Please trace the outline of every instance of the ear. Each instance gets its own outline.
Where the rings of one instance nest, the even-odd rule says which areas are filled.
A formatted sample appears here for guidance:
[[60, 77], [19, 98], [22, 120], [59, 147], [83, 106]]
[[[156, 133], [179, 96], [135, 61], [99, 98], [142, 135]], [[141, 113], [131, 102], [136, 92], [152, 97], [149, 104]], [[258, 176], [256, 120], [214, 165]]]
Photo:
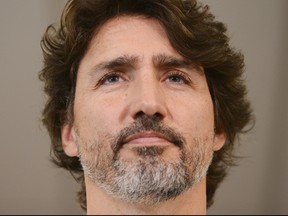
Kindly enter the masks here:
[[226, 134], [223, 132], [222, 132], [215, 134], [214, 139], [214, 141], [213, 150], [216, 151], [220, 150], [224, 145], [226, 140]]
[[67, 123], [61, 129], [61, 133], [62, 145], [63, 149], [67, 156], [74, 157], [74, 156], [78, 156], [78, 150], [76, 142], [76, 136], [75, 132], [74, 127]]

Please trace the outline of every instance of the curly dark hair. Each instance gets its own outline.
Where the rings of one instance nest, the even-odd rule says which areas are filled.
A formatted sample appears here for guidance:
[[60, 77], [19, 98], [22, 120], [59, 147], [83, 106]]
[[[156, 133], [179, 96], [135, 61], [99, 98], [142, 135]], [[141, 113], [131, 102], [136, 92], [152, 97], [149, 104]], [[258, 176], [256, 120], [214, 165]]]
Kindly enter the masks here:
[[40, 80], [44, 82], [44, 90], [48, 97], [43, 113], [43, 124], [47, 127], [51, 140], [51, 157], [54, 163], [70, 171], [73, 176], [82, 186], [78, 197], [82, 208], [86, 210], [86, 195], [83, 170], [78, 157], [69, 157], [63, 152], [61, 137], [61, 127], [66, 123], [73, 124], [73, 105], [78, 67], [94, 34], [104, 23], [113, 18], [121, 15], [142, 16], [158, 20], [164, 28], [172, 45], [183, 57], [203, 66], [214, 106], [215, 123], [216, 133], [224, 132], [227, 136], [224, 148], [214, 153], [213, 161], [207, 173], [207, 208], [212, 205], [215, 192], [217, 188], [227, 174], [227, 170], [231, 165], [235, 165], [235, 157], [233, 151], [238, 135], [248, 131], [246, 127], [252, 120], [252, 111], [247, 96], [247, 91], [243, 81], [244, 59], [242, 54], [230, 46], [226, 27], [223, 23], [216, 21], [214, 16], [209, 10], [208, 6], [204, 6], [194, 0], [69, 0], [62, 14], [60, 26], [57, 28], [51, 24], [47, 29], [41, 41], [44, 58], [44, 66], [39, 75]]

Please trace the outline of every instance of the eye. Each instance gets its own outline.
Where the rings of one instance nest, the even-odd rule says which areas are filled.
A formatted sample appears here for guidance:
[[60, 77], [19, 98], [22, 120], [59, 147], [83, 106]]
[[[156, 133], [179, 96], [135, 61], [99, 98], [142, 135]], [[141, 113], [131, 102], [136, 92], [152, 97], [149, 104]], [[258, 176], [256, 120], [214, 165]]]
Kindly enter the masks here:
[[111, 72], [106, 74], [101, 78], [100, 83], [106, 85], [111, 85], [121, 82], [125, 81], [123, 77], [122, 77], [120, 72]]
[[167, 75], [165, 81], [178, 84], [186, 84], [190, 82], [190, 80], [183, 72], [177, 71], [170, 71]]
[[107, 79], [104, 80], [104, 84], [108, 84], [112, 83], [119, 82], [120, 78], [118, 75], [111, 75], [105, 78]]
[[182, 77], [181, 77], [177, 75], [171, 75], [173, 76], [169, 76], [168, 78], [170, 82], [183, 83], [184, 82]]

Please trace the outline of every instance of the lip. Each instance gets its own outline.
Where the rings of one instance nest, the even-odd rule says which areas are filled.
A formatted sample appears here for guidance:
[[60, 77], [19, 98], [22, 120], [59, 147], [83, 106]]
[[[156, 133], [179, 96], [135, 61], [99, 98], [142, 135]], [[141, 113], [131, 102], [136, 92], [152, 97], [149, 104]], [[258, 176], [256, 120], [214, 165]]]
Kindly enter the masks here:
[[168, 138], [163, 135], [163, 134], [152, 131], [143, 131], [145, 132], [140, 132], [127, 137], [124, 142], [125, 145], [140, 145], [149, 146], [162, 145], [166, 145], [171, 144], [171, 143]]

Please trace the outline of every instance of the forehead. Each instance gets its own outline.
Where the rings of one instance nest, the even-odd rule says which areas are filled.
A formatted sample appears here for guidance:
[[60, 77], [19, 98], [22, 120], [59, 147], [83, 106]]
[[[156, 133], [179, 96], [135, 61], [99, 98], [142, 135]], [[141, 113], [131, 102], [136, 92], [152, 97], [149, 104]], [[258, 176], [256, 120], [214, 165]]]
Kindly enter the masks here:
[[165, 30], [158, 20], [141, 16], [119, 16], [108, 21], [103, 25], [95, 32], [93, 37], [88, 48], [88, 52], [96, 52], [98, 57], [99, 57], [105, 54], [105, 52], [109, 51], [109, 55], [113, 54], [113, 50], [118, 54], [128, 54], [126, 53], [118, 53], [127, 51], [131, 52], [131, 48], [134, 48], [134, 53], [129, 53], [132, 55], [139, 55], [141, 51], [153, 51], [151, 52], [162, 51], [169, 52], [169, 54], [178, 54], [172, 47], [168, 38]]
[[[120, 33], [131, 32], [137, 33], [138, 32], [144, 32], [155, 31], [163, 37], [167, 37], [164, 29], [158, 20], [151, 18], [147, 18], [143, 16], [126, 16], [122, 15], [111, 19], [104, 23], [95, 33], [93, 39], [97, 41], [101, 40], [101, 38], [113, 35], [115, 36]], [[148, 36], [150, 35], [145, 35]]]
[[[138, 27], [140, 26], [142, 30], [147, 30], [147, 27], [153, 28], [155, 30], [164, 30], [162, 26], [158, 20], [153, 18], [149, 18], [144, 16], [138, 15], [140, 16], [132, 15], [122, 15], [111, 19], [104, 23], [96, 34], [96, 35], [100, 36], [106, 32], [107, 33], [116, 33], [119, 31], [124, 30], [138, 31], [139, 29]], [[165, 36], [165, 34], [163, 31], [163, 36]]]

